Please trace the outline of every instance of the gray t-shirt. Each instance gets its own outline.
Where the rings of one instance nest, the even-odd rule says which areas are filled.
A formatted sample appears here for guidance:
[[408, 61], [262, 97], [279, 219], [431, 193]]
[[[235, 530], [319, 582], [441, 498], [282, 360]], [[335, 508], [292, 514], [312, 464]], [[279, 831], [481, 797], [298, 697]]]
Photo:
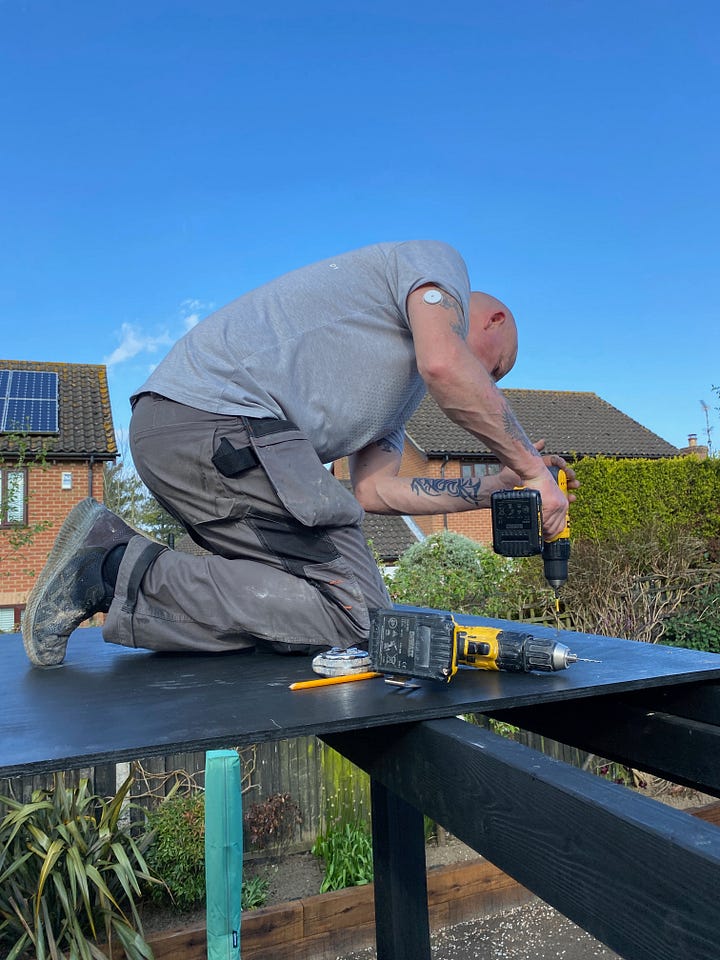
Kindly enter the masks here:
[[438, 241], [410, 241], [369, 246], [290, 272], [238, 298], [197, 324], [175, 345], [135, 395], [148, 391], [208, 412], [236, 416], [286, 418], [295, 422], [307, 435], [324, 463], [357, 451], [374, 441], [386, 438], [401, 450], [403, 427], [424, 396], [425, 386], [418, 373], [406, 306], [407, 296], [418, 286], [432, 282], [460, 302], [468, 328], [470, 287], [465, 262], [455, 249]]

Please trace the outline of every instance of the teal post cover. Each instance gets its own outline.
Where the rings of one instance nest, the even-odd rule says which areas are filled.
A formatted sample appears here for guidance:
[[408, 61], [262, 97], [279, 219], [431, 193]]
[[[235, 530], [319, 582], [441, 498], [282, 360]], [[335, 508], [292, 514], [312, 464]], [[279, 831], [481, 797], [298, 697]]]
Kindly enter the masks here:
[[235, 750], [220, 750], [206, 752], [205, 797], [205, 860], [206, 882], [207, 960], [240, 960], [241, 895], [243, 855], [243, 833], [240, 758]]

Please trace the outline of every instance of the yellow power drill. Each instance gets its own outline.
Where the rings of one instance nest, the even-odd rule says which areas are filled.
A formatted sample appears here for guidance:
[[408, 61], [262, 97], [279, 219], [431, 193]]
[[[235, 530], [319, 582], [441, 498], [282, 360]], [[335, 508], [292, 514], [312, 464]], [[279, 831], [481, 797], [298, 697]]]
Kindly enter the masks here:
[[[541, 496], [537, 490], [526, 488], [497, 491], [491, 495], [491, 509], [494, 551], [502, 556], [513, 557], [524, 557], [542, 554], [545, 578], [554, 591], [557, 600], [560, 588], [567, 581], [570, 552], [570, 535], [568, 523], [558, 536], [549, 541], [543, 540]], [[549, 467], [563, 493], [567, 496], [567, 476], [564, 470], [557, 467]]]
[[553, 672], [565, 669], [580, 659], [564, 644], [523, 632], [506, 630], [488, 626], [472, 626], [459, 624], [451, 614], [438, 611], [393, 608], [373, 611], [368, 650], [372, 670], [387, 675], [408, 678], [424, 678], [449, 681], [462, 665], [484, 670], [498, 670], [527, 673], [533, 671]]

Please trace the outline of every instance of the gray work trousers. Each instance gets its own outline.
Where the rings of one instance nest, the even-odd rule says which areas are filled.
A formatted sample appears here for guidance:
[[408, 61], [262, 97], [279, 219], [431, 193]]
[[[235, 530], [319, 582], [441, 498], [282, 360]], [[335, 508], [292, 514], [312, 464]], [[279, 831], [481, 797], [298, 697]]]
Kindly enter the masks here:
[[369, 633], [369, 610], [390, 605], [389, 595], [360, 528], [363, 511], [353, 496], [325, 469], [306, 438], [288, 421], [252, 420], [208, 413], [147, 393], [135, 403], [130, 430], [131, 451], [138, 474], [157, 499], [210, 554], [199, 556], [155, 547], [142, 536], [133, 537], [125, 552], [103, 634], [108, 642], [156, 650], [214, 652], [254, 647], [259, 640], [280, 652], [308, 652], [317, 647], [362, 645]]

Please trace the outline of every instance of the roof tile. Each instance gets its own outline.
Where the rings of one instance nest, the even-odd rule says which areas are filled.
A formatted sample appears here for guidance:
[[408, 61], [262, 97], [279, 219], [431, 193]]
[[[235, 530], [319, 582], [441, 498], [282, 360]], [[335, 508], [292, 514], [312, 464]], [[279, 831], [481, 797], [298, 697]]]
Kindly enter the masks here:
[[[573, 458], [599, 455], [618, 458], [658, 458], [679, 456], [679, 450], [592, 392], [505, 389], [503, 393], [530, 438], [546, 440], [545, 452], [559, 454]], [[487, 446], [447, 418], [430, 395], [426, 395], [417, 411], [407, 424], [406, 433], [414, 444], [428, 456], [488, 456], [490, 452]]]
[[[29, 436], [29, 448], [32, 453], [43, 449], [47, 454], [75, 457], [87, 457], [91, 455], [104, 459], [113, 459], [118, 453], [115, 437], [107, 380], [106, 366], [102, 365], [6, 360], [0, 360], [0, 369], [56, 372], [58, 376], [58, 399], [59, 433]], [[0, 453], [11, 454], [17, 452], [17, 442], [9, 435], [0, 434]]]

